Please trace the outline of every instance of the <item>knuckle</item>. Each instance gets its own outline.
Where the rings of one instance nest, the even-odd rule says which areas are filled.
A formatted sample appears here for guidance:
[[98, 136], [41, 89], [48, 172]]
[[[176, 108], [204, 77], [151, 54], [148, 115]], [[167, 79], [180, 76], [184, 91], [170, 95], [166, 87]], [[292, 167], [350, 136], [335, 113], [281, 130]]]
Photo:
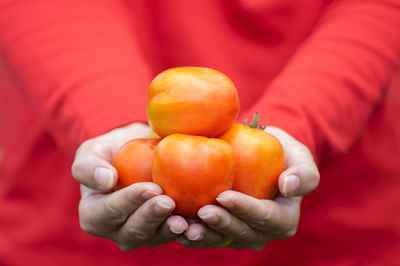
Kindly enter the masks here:
[[252, 212], [252, 208], [255, 207], [251, 204], [248, 204], [248, 200], [245, 195], [239, 194], [237, 194], [236, 197], [237, 197], [236, 204], [235, 212], [240, 216], [245, 216], [250, 212]]
[[80, 180], [78, 180], [81, 174], [80, 174], [82, 171], [84, 166], [83, 165], [79, 160], [75, 159], [71, 167], [71, 173], [74, 178], [79, 181]]
[[100, 234], [96, 231], [94, 226], [89, 223], [86, 222], [82, 220], [80, 220], [80, 226], [81, 230], [90, 235], [95, 236], [100, 236]]
[[303, 154], [309, 157], [309, 158], [313, 158], [313, 156], [309, 148], [304, 144], [300, 142], [295, 142], [297, 143], [296, 148], [298, 153]]
[[313, 190], [318, 187], [320, 180], [320, 174], [318, 170], [315, 170], [315, 173], [313, 178], [312, 179], [312, 186]]
[[251, 226], [257, 229], [262, 229], [260, 230], [267, 228], [270, 224], [272, 216], [273, 211], [274, 212], [273, 208], [274, 209], [273, 205], [271, 204], [267, 201], [264, 202], [265, 206], [265, 209], [268, 209], [266, 210], [264, 210], [260, 218], [256, 220], [251, 222]]
[[110, 143], [109, 141], [103, 139], [99, 139], [96, 138], [85, 141], [82, 145], [81, 145], [77, 152], [81, 153], [90, 154], [103, 154], [105, 150], [109, 147]]
[[137, 228], [130, 224], [127, 224], [126, 226], [126, 230], [127, 234], [136, 241], [143, 242], [147, 241], [150, 237], [150, 235], [144, 231]]
[[226, 232], [226, 231], [230, 231], [230, 230], [232, 226], [232, 221], [229, 217], [229, 219], [221, 219], [221, 221], [216, 224], [215, 223], [215, 227], [216, 227], [220, 230]]
[[97, 142], [93, 139], [89, 139], [89, 140], [84, 141], [81, 146], [81, 150], [83, 151], [90, 152], [94, 150], [95, 150], [96, 146], [97, 146]]
[[306, 177], [307, 175], [307, 184], [303, 184], [306, 185], [306, 189], [308, 193], [314, 190], [318, 187], [320, 180], [320, 174], [316, 166], [314, 165], [304, 163], [304, 164], [301, 165], [302, 170], [301, 173], [303, 173]]
[[303, 181], [303, 183], [301, 180], [301, 186], [303, 187], [302, 192], [303, 193], [307, 194], [311, 192], [317, 188], [319, 184], [320, 180], [320, 174], [315, 164], [308, 163], [306, 162], [302, 162], [292, 169], [291, 168], [291, 172], [293, 172], [300, 176]]
[[81, 230], [88, 234], [93, 236], [97, 236], [99, 235], [96, 229], [94, 228], [97, 228], [93, 225], [92, 221], [85, 213], [82, 202], [81, 202], [79, 206], [79, 222]]
[[105, 212], [110, 220], [114, 221], [118, 223], [122, 223], [127, 219], [127, 215], [120, 209], [117, 203], [113, 200], [107, 200], [105, 204]]
[[78, 148], [75, 152], [75, 156], [76, 156], [84, 149], [87, 144], [87, 142], [90, 140], [85, 140], [87, 141], [82, 142]]
[[318, 187], [320, 179], [318, 178], [314, 178], [310, 180], [309, 188], [309, 192], [312, 192], [313, 191]]
[[311, 177], [309, 178], [313, 180], [318, 180], [320, 179], [320, 175], [318, 169], [314, 163], [302, 163], [301, 166], [303, 168], [303, 172]]
[[81, 153], [90, 151], [92, 146], [96, 144], [95, 143], [94, 139], [89, 139], [85, 141], [80, 145], [75, 154], [75, 156], [77, 156]]
[[251, 222], [250, 225], [252, 227], [258, 229], [262, 229], [266, 228], [268, 224], [267, 219], [266, 221], [263, 217], [263, 219], [258, 220], [260, 221]]
[[262, 217], [262, 218], [256, 221], [256, 225], [259, 227], [264, 228], [268, 226], [270, 222], [271, 218], [271, 212], [266, 212]]
[[307, 162], [300, 162], [295, 169], [296, 171], [294, 172], [299, 172], [301, 174], [314, 178], [316, 174], [316, 170], [314, 165]]
[[247, 238], [249, 234], [249, 228], [247, 226], [243, 225], [237, 230], [237, 236], [238, 240], [244, 239], [248, 239]]
[[304, 145], [300, 143], [297, 144], [299, 145], [294, 145], [291, 149], [291, 153], [294, 155], [299, 156], [303, 156], [299, 158], [306, 159], [308, 161], [310, 157], [311, 156], [312, 156], [308, 148]]

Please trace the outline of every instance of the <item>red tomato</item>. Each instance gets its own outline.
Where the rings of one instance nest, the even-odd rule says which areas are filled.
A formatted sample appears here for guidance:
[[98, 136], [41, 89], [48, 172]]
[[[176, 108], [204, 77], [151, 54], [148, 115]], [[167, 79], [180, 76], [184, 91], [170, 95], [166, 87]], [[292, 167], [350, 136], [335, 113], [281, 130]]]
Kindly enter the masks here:
[[118, 181], [117, 185], [119, 189], [130, 185], [137, 182], [152, 182], [151, 165], [153, 155], [153, 151], [156, 146], [160, 140], [159, 138], [153, 138], [151, 139], [135, 139], [128, 142], [121, 147], [117, 152], [113, 158], [112, 162], [113, 166], [117, 169], [118, 173]]
[[272, 135], [258, 128], [252, 128], [243, 124], [236, 124], [221, 136], [220, 139], [224, 140], [231, 145], [235, 153], [234, 182], [232, 189], [257, 198], [272, 199], [278, 190], [278, 181], [280, 174], [286, 169], [286, 162], [283, 149], [279, 141]]
[[166, 195], [168, 195], [176, 201], [176, 207], [175, 212], [181, 215], [193, 218], [197, 216], [197, 212], [200, 207], [208, 204], [215, 203], [216, 196], [223, 191], [231, 189], [233, 181], [233, 176], [234, 156], [232, 148], [223, 140], [182, 134], [174, 134], [166, 137], [158, 144], [154, 151], [152, 170], [153, 177], [153, 181], [161, 187]]
[[166, 70], [154, 78], [149, 87], [148, 92], [149, 101], [147, 110], [150, 123], [156, 133], [162, 137], [175, 133], [198, 135], [208, 137], [215, 137], [228, 129], [233, 124], [237, 117], [239, 110], [239, 101], [237, 91], [232, 81], [226, 76], [220, 72], [209, 68], [199, 67], [179, 67]]

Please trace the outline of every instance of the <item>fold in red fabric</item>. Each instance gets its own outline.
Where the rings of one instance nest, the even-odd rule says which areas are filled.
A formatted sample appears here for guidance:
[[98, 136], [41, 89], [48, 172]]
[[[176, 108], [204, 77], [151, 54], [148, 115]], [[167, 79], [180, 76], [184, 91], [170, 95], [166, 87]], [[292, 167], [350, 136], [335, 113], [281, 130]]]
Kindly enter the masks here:
[[[377, 1], [345, 0], [328, 1], [318, 0], [297, 1], [283, 0], [190, 1], [40, 0], [0, 0], [0, 53], [2, 58], [0, 76], [0, 264], [9, 265], [175, 265], [180, 262], [189, 265], [299, 265], [395, 265], [400, 263], [400, 213], [397, 206], [400, 201], [400, 171], [398, 167], [398, 152], [400, 148], [400, 30], [400, 3], [396, 0]], [[121, 251], [109, 240], [91, 237], [80, 230], [77, 211], [79, 200], [79, 186], [69, 173], [74, 153], [81, 142], [133, 121], [146, 121], [147, 87], [153, 77], [163, 70], [177, 66], [205, 66], [214, 68], [228, 75], [237, 86], [241, 103], [240, 121], [259, 111], [264, 122], [284, 129], [310, 148], [321, 169], [321, 183], [319, 188], [304, 199], [298, 233], [292, 239], [270, 242], [263, 251], [219, 249], [188, 250], [175, 243], [153, 249], [145, 248], [126, 253]]]

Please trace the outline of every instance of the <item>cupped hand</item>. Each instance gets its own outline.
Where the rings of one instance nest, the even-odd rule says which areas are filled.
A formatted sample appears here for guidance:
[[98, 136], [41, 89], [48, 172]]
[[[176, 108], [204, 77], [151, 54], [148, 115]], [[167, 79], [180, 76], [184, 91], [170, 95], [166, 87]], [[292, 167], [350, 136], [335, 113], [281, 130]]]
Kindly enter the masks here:
[[116, 243], [121, 249], [126, 251], [146, 246], [153, 247], [174, 241], [178, 235], [187, 230], [188, 224], [182, 216], [172, 215], [176, 203], [169, 197], [163, 194], [160, 187], [154, 183], [148, 182], [137, 183], [116, 191], [112, 191], [118, 179], [118, 173], [111, 163], [113, 156], [122, 145], [131, 139], [140, 138], [146, 138], [149, 134], [150, 130], [148, 126], [140, 123], [135, 123], [119, 128], [85, 142], [77, 150], [72, 168], [73, 177], [81, 184], [81, 200], [79, 206], [79, 216], [81, 228], [86, 232], [92, 235], [110, 239]]
[[179, 242], [184, 246], [192, 248], [225, 247], [240, 249], [246, 248], [260, 251], [269, 242], [275, 239], [284, 239], [294, 236], [297, 230], [300, 214], [300, 207], [302, 196], [311, 192], [318, 186], [320, 177], [319, 172], [312, 155], [308, 148], [280, 129], [273, 127], [267, 127], [266, 131], [278, 138], [284, 148], [287, 161], [287, 168], [279, 177], [279, 194], [272, 200], [257, 199], [235, 191], [225, 191], [216, 198], [220, 206], [208, 205], [201, 208], [198, 212], [201, 222], [192, 223], [183, 235], [178, 237]]

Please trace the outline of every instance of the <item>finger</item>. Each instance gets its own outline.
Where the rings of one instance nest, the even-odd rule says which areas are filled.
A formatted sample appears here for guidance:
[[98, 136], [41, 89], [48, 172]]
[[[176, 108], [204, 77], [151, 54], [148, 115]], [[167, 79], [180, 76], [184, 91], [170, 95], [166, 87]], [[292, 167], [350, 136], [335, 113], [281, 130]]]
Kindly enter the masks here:
[[77, 181], [87, 187], [94, 189], [105, 191], [109, 190], [115, 186], [118, 178], [118, 174], [116, 169], [110, 163], [114, 155], [121, 146], [128, 141], [135, 138], [144, 137], [148, 136], [149, 128], [147, 125], [140, 123], [134, 123], [118, 128], [98, 137], [86, 141], [80, 146], [75, 155], [75, 159], [72, 166], [72, 174]]
[[287, 165], [287, 169], [279, 176], [279, 189], [282, 194], [286, 196], [303, 196], [313, 191], [318, 186], [320, 179], [320, 175], [312, 155], [308, 148], [285, 132], [277, 128], [267, 126], [266, 131], [276, 137], [281, 143], [284, 149]]
[[292, 230], [297, 228], [297, 224], [299, 219], [299, 209], [301, 198], [299, 197], [292, 197], [288, 198], [282, 196], [276, 197], [274, 201], [270, 200], [260, 200], [244, 194], [234, 191], [226, 191], [217, 196], [217, 201], [230, 212], [244, 221], [253, 229], [263, 232], [271, 232], [277, 235], [282, 235], [283, 238], [286, 238], [286, 234], [293, 234]]
[[74, 178], [80, 183], [90, 188], [105, 191], [109, 190], [115, 186], [118, 176], [117, 170], [111, 165], [112, 156], [110, 152], [108, 151], [109, 147], [94, 139], [86, 142], [77, 150], [71, 171]]
[[223, 208], [216, 206], [212, 205], [208, 205], [201, 208], [198, 212], [199, 217], [212, 229], [228, 238], [232, 239], [238, 242], [259, 242], [261, 235], [257, 232], [256, 232], [246, 224], [246, 222], [233, 215]]
[[196, 224], [191, 224], [184, 234], [185, 236], [188, 240], [200, 243], [206, 246], [216, 246], [221, 243], [224, 242], [225, 238], [223, 235], [213, 230], [212, 230], [204, 224], [202, 223], [194, 223]]
[[81, 226], [84, 231], [94, 235], [103, 235], [114, 230], [126, 221], [129, 216], [134, 212], [147, 200], [162, 193], [161, 188], [156, 184], [148, 182], [141, 183], [137, 183], [120, 190], [107, 194], [102, 194], [98, 191], [91, 190], [82, 186], [82, 199], [79, 206], [79, 211]]
[[142, 138], [148, 138], [150, 133], [150, 129], [148, 125], [140, 122], [132, 123], [122, 127], [113, 130], [101, 136], [96, 138], [98, 140], [103, 142], [103, 144], [109, 144], [112, 157], [117, 152], [122, 145], [129, 141], [133, 139]]
[[184, 235], [179, 236], [177, 239], [183, 246], [190, 248], [200, 248], [219, 247], [228, 240], [225, 236], [211, 229], [202, 223], [196, 223], [190, 225], [186, 231]]
[[279, 180], [279, 188], [281, 193], [286, 196], [300, 196], [305, 195], [313, 191], [318, 186], [320, 178], [319, 172], [317, 167], [310, 152], [304, 145], [298, 144], [293, 148], [289, 149], [285, 152], [287, 163], [287, 169], [280, 175]]
[[189, 227], [189, 225], [186, 220], [182, 217], [178, 215], [173, 215], [169, 217], [168, 217], [166, 221], [162, 224], [159, 230], [159, 234], [161, 238], [170, 239], [175, 238], [179, 235], [184, 233]]
[[188, 227], [189, 226], [186, 220], [182, 217], [178, 215], [173, 215], [168, 217], [166, 221], [162, 223], [158, 230], [158, 233], [152, 239], [151, 237], [150, 241], [145, 245], [151, 247], [155, 247], [175, 241], [177, 237], [183, 233]]
[[141, 206], [131, 215], [123, 226], [119, 229], [117, 238], [121, 240], [122, 245], [121, 250], [130, 249], [142, 246], [145, 243], [150, 241], [156, 234], [161, 224], [165, 221], [175, 208], [175, 203], [171, 198], [165, 195], [159, 195], [147, 201]]

